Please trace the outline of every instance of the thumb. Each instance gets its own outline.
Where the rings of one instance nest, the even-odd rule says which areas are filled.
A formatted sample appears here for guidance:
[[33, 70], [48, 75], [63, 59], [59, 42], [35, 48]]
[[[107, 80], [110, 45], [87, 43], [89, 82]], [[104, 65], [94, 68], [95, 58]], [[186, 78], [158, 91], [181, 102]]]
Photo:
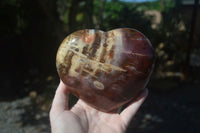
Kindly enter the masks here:
[[52, 106], [50, 112], [50, 117], [56, 116], [62, 112], [66, 110], [68, 110], [68, 106], [69, 90], [67, 86], [61, 81], [60, 82], [60, 83], [56, 91], [53, 101]]

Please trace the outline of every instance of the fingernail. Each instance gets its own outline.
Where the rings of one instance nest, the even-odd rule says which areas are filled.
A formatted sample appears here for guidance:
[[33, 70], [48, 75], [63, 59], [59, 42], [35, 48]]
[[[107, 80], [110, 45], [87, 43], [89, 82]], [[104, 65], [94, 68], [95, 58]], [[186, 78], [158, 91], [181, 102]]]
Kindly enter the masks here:
[[148, 89], [146, 87], [139, 95], [136, 99], [137, 100], [139, 100], [144, 97], [147, 97], [148, 93]]

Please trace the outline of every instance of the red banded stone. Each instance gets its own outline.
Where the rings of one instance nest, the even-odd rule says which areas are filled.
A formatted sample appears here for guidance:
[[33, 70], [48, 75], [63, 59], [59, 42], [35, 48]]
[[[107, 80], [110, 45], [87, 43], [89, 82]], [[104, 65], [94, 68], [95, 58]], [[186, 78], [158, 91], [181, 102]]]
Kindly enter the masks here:
[[107, 112], [110, 112], [120, 107], [138, 95], [138, 93], [144, 89], [148, 82], [153, 69], [154, 61], [153, 49], [150, 42], [143, 34], [136, 30], [132, 29], [120, 28], [122, 29], [117, 29], [106, 32], [91, 29], [87, 30], [81, 30], [73, 33], [66, 37], [60, 46], [57, 53], [56, 64], [58, 73], [61, 79], [65, 84], [69, 86], [71, 92], [83, 100], [90, 105], [99, 110]]

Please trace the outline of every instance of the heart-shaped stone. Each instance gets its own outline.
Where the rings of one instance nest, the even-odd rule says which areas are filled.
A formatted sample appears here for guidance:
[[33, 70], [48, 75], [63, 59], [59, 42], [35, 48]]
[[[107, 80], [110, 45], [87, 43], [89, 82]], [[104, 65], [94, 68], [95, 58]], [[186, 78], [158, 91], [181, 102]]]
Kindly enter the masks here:
[[62, 81], [69, 87], [71, 92], [90, 105], [95, 108], [102, 111], [106, 112], [110, 112], [117, 109], [123, 105], [127, 103], [138, 95], [138, 93], [144, 89], [148, 82], [153, 69], [154, 63], [154, 59], [153, 50], [152, 46], [150, 42], [143, 34], [136, 30], [124, 28], [121, 28], [105, 32], [98, 30], [91, 29], [81, 30], [73, 33], [66, 37], [60, 46], [57, 55], [56, 64], [58, 73]]

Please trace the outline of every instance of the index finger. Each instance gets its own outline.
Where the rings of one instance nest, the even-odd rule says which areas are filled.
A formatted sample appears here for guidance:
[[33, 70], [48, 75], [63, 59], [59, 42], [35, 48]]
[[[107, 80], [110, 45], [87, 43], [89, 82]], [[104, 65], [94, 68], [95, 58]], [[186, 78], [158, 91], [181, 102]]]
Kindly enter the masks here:
[[123, 110], [120, 115], [122, 120], [124, 121], [125, 125], [128, 125], [131, 120], [138, 110], [146, 98], [148, 94], [148, 90], [146, 89], [141, 93], [140, 94], [136, 99], [136, 100], [133, 101], [133, 103]]

